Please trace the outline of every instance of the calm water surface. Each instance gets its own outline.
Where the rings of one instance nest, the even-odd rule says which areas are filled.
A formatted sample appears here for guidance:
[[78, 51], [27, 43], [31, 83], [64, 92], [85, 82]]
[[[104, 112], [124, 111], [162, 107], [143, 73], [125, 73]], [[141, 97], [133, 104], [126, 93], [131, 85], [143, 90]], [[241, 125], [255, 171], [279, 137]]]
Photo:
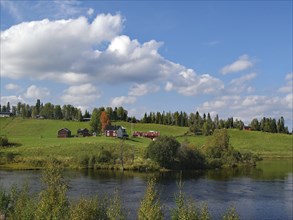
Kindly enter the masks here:
[[[212, 215], [213, 219], [219, 219], [231, 205], [235, 206], [237, 211], [242, 219], [280, 219], [289, 220], [293, 219], [293, 165], [292, 160], [281, 161], [263, 161], [258, 164], [256, 168], [218, 170], [202, 172], [183, 172], [182, 177], [184, 184], [183, 191], [189, 196], [196, 200], [198, 204], [208, 203], [209, 210]], [[75, 200], [82, 196], [105, 195], [110, 195], [114, 193], [115, 189], [119, 191], [122, 198], [123, 204], [129, 213], [129, 219], [135, 219], [139, 203], [144, 194], [148, 178], [152, 176], [156, 177], [161, 202], [164, 206], [166, 219], [169, 219], [170, 209], [175, 205], [174, 200], [174, 196], [178, 191], [177, 183], [180, 177], [179, 172], [157, 173], [150, 173], [152, 174], [129, 172], [83, 170], [81, 171], [65, 171], [65, 176], [69, 183], [70, 188], [68, 193], [70, 200]], [[43, 188], [40, 181], [41, 171], [14, 171], [0, 170], [0, 185], [8, 189], [14, 184], [20, 186], [27, 181], [33, 193], [37, 193]]]

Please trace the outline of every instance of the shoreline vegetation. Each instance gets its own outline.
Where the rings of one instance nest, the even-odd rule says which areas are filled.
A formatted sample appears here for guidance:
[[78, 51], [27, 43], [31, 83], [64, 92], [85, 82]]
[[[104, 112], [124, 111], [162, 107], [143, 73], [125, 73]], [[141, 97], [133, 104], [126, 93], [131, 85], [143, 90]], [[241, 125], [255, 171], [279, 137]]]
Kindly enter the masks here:
[[[147, 171], [163, 171], [174, 169], [174, 167], [163, 166], [155, 160], [146, 155], [146, 151], [153, 141], [149, 139], [141, 137], [130, 137], [126, 140], [102, 136], [90, 137], [57, 138], [57, 131], [63, 127], [67, 127], [75, 133], [78, 129], [90, 127], [88, 122], [83, 122], [56, 120], [25, 119], [19, 118], [0, 118], [0, 137], [8, 139], [9, 144], [5, 147], [0, 147], [0, 169], [43, 169], [48, 159], [52, 157], [61, 162], [65, 168], [76, 169], [101, 169]], [[175, 169], [183, 169], [178, 162], [180, 156], [185, 160], [197, 161], [197, 162], [204, 159], [205, 167], [201, 167], [199, 163], [195, 169], [204, 169], [248, 165], [242, 161], [249, 161], [249, 166], [254, 165], [258, 158], [269, 159], [292, 159], [293, 155], [292, 148], [292, 135], [282, 134], [275, 134], [257, 131], [246, 131], [235, 129], [217, 129], [220, 131], [225, 131], [228, 138], [225, 147], [215, 141], [214, 135], [209, 136], [197, 135], [191, 134], [186, 127], [171, 126], [154, 124], [136, 123], [132, 123], [120, 121], [113, 122], [111, 123], [125, 127], [129, 135], [135, 130], [144, 131], [155, 130], [160, 132], [162, 137], [172, 137], [182, 146], [178, 148], [180, 155], [175, 155], [173, 163], [179, 165]], [[229, 159], [231, 163], [223, 163], [216, 158], [224, 157]], [[197, 163], [184, 164], [191, 170], [193, 165]], [[225, 155], [220, 153], [224, 148], [228, 150]], [[212, 147], [222, 147], [222, 149], [212, 149]]]
[[[96, 219], [121, 220], [128, 219], [130, 214], [123, 206], [123, 202], [120, 197], [119, 191], [116, 191], [113, 196], [105, 195], [98, 195], [88, 198], [81, 197], [74, 201], [70, 201], [67, 195], [68, 185], [63, 176], [63, 167], [61, 163], [53, 159], [49, 159], [45, 166], [42, 177], [43, 188], [41, 192], [36, 195], [31, 195], [28, 185], [23, 185], [19, 190], [16, 186], [12, 186], [10, 190], [6, 192], [0, 185], [0, 219], [73, 219]], [[212, 219], [209, 208], [207, 203], [198, 205], [193, 199], [188, 197], [182, 190], [183, 189], [182, 176], [178, 182], [178, 192], [174, 196], [175, 205], [172, 209], [167, 210], [162, 206], [157, 188], [155, 179], [149, 179], [143, 198], [141, 198], [139, 207], [136, 213], [131, 213], [137, 216], [138, 220], [154, 219], [158, 220], [165, 219], [166, 215], [170, 214], [170, 219], [175, 220], [179, 219], [206, 220]], [[223, 213], [222, 220], [237, 220], [240, 218], [234, 207], [228, 207], [226, 213]]]

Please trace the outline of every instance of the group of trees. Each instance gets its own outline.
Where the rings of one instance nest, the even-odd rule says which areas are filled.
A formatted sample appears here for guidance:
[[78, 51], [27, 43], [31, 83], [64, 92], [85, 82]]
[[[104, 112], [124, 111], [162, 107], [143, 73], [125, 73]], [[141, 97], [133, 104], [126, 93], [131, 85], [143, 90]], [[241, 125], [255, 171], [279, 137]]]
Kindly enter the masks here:
[[219, 168], [226, 166], [231, 167], [237, 166], [242, 164], [255, 166], [255, 162], [260, 159], [255, 155], [251, 153], [242, 153], [236, 150], [230, 145], [229, 140], [227, 129], [216, 129], [213, 134], [207, 140], [203, 148], [198, 149], [185, 141], [181, 144], [173, 137], [166, 136], [162, 136], [158, 137], [156, 141], [150, 143], [146, 150], [146, 157], [158, 163], [160, 167], [163, 167], [169, 169], [192, 169]]
[[259, 131], [261, 131], [273, 133], [289, 133], [288, 128], [289, 127], [285, 127], [285, 121], [283, 117], [280, 117], [276, 122], [276, 119], [263, 117], [259, 122], [256, 118], [251, 121], [250, 125], [252, 130]]
[[99, 108], [95, 108], [92, 113], [91, 117], [90, 122], [91, 131], [94, 132], [99, 133], [104, 132], [106, 126], [111, 124], [111, 121], [108, 115], [108, 112], [104, 109], [106, 108], [103, 107]]
[[242, 121], [237, 119], [234, 121], [233, 117], [226, 119], [228, 120], [219, 119], [218, 115], [213, 119], [211, 118], [210, 113], [201, 115], [200, 116], [199, 112], [189, 114], [189, 115], [185, 112], [180, 112], [176, 111], [175, 113], [168, 112], [159, 113], [161, 112], [153, 113], [155, 112], [148, 113], [150, 114], [145, 113], [141, 121], [144, 123], [150, 123], [168, 125], [172, 125], [184, 127], [190, 127], [190, 132], [197, 134], [201, 134], [208, 135], [212, 134], [215, 129], [220, 128], [218, 129], [225, 128], [234, 128], [243, 129], [244, 125]]
[[15, 106], [10, 107], [10, 103], [8, 101], [7, 105], [3, 105], [1, 108], [2, 113], [3, 112], [11, 112], [14, 116], [26, 118], [32, 118], [43, 117], [47, 119], [66, 120], [73, 120], [82, 121], [83, 117], [81, 110], [71, 105], [63, 105], [62, 107], [59, 105], [53, 105], [53, 104], [49, 102], [44, 104], [38, 99], [35, 105], [31, 105], [25, 104], [20, 102]]
[[[140, 121], [143, 123], [150, 123], [166, 125], [171, 125], [185, 127], [189, 127], [191, 132], [196, 134], [211, 135], [215, 129], [219, 129], [226, 128], [226, 129], [235, 128], [242, 130], [244, 126], [243, 121], [231, 117], [226, 120], [222, 119], [221, 120], [217, 114], [212, 120], [210, 113], [200, 115], [199, 112], [187, 114], [186, 112], [156, 112], [145, 113], [143, 117]], [[86, 110], [83, 116], [80, 109], [68, 104], [61, 107], [60, 105], [54, 105], [49, 102], [44, 104], [38, 99], [35, 105], [31, 106], [20, 102], [15, 106], [11, 106], [8, 101], [7, 105], [0, 106], [1, 112], [10, 112], [16, 116], [26, 118], [35, 118], [41, 116], [48, 119], [65, 120], [72, 120], [81, 121], [85, 118], [92, 118], [90, 113]], [[100, 121], [101, 112], [105, 111], [110, 122], [111, 121], [118, 121], [139, 122], [135, 117], [128, 117], [128, 111], [122, 107], [115, 108], [109, 107], [100, 107], [93, 110], [92, 114], [96, 114], [94, 118], [98, 117], [96, 125], [97, 128], [92, 130], [101, 131], [102, 129], [102, 125], [98, 125]], [[276, 133], [289, 133], [288, 127], [285, 127], [285, 121], [283, 117], [277, 120], [273, 118], [268, 118], [264, 117], [259, 122], [258, 119], [253, 119], [250, 124], [252, 130]]]

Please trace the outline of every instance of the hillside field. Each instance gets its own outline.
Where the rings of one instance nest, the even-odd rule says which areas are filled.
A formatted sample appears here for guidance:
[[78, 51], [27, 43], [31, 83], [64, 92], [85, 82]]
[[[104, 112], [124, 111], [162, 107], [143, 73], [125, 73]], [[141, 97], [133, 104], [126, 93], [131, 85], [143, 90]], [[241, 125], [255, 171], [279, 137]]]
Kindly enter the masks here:
[[[57, 138], [57, 131], [65, 127], [71, 130], [72, 135], [76, 134], [79, 128], [89, 128], [89, 122], [79, 122], [56, 120], [24, 119], [20, 118], [0, 118], [0, 136], [6, 136], [13, 145], [12, 147], [4, 148], [0, 149], [0, 158], [8, 155], [20, 164], [29, 161], [35, 161], [42, 160], [50, 155], [64, 161], [75, 161], [98, 154], [103, 150], [108, 150], [116, 155], [120, 155], [120, 150], [121, 140], [104, 136], [92, 137]], [[230, 144], [236, 149], [242, 151], [249, 151], [260, 155], [265, 158], [293, 158], [293, 139], [292, 135], [276, 134], [252, 131], [242, 131], [234, 129], [228, 130], [230, 138]], [[152, 124], [148, 124], [120, 122], [113, 122], [112, 124], [120, 125], [125, 127], [130, 137], [123, 145], [125, 150], [125, 154], [132, 155], [134, 160], [142, 160], [145, 148], [147, 147], [151, 140], [144, 138], [131, 138], [132, 131], [146, 131], [153, 130], [158, 131], [163, 135], [171, 135], [176, 137], [180, 142], [187, 141], [194, 146], [200, 148], [205, 144], [207, 137], [203, 136], [185, 136], [189, 129], [185, 127], [168, 126]], [[2, 161], [2, 167], [5, 166]], [[33, 167], [37, 165], [32, 164]]]

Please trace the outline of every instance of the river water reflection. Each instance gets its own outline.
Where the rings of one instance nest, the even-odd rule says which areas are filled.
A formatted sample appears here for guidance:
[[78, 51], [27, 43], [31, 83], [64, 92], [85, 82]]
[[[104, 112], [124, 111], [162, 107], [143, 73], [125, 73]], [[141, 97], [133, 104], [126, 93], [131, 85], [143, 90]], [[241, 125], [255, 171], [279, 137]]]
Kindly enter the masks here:
[[[292, 160], [263, 161], [258, 164], [256, 168], [248, 168], [217, 170], [202, 172], [182, 172], [182, 178], [184, 185], [183, 190], [186, 194], [194, 199], [199, 204], [207, 203], [213, 219], [219, 219], [231, 205], [235, 206], [237, 211], [242, 219], [293, 219], [293, 175]], [[180, 177], [180, 172], [154, 173], [145, 173], [89, 170], [75, 171], [65, 171], [65, 176], [69, 183], [70, 188], [68, 193], [70, 200], [75, 200], [81, 196], [108, 195], [112, 195], [116, 189], [119, 191], [125, 208], [129, 212], [128, 219], [135, 219], [139, 203], [144, 194], [148, 178], [154, 176], [157, 180], [157, 184], [160, 195], [160, 200], [164, 207], [166, 219], [170, 218], [170, 209], [175, 206], [174, 198], [174, 194], [178, 193], [177, 183]], [[14, 184], [20, 185], [27, 181], [33, 193], [37, 193], [41, 190], [40, 171], [14, 171], [0, 170], [0, 183], [4, 188], [8, 189]]]

